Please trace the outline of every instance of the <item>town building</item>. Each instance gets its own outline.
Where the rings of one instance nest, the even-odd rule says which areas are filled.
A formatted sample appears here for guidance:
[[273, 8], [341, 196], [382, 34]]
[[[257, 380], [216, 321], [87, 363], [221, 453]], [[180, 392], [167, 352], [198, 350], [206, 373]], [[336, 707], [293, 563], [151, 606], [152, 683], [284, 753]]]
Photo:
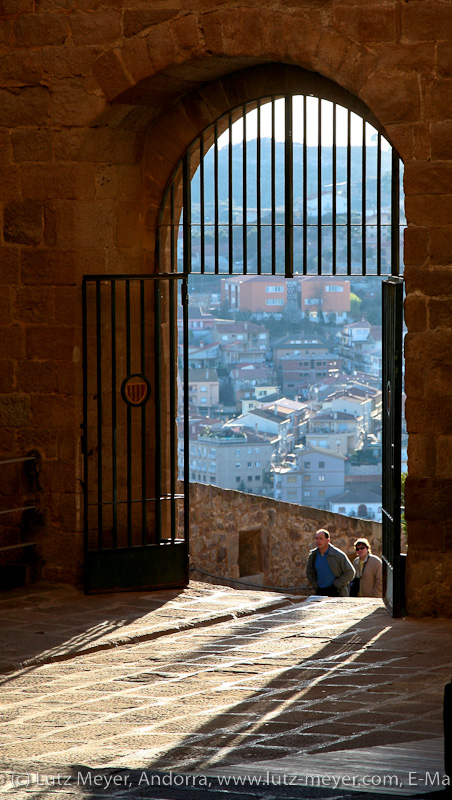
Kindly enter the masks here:
[[327, 509], [329, 498], [334, 495], [344, 491], [344, 472], [345, 456], [339, 453], [334, 453], [324, 448], [307, 445], [295, 448], [295, 461], [287, 460], [273, 467], [274, 481], [274, 499], [295, 503], [321, 509]]
[[[234, 489], [255, 494], [262, 494], [266, 483], [269, 479], [272, 455], [277, 445], [277, 437], [261, 435], [253, 431], [235, 430], [228, 427], [213, 430], [206, 428], [196, 436], [190, 436], [190, 454], [189, 458], [190, 480], [206, 484], [211, 484], [224, 489]], [[184, 449], [181, 447], [180, 460]]]

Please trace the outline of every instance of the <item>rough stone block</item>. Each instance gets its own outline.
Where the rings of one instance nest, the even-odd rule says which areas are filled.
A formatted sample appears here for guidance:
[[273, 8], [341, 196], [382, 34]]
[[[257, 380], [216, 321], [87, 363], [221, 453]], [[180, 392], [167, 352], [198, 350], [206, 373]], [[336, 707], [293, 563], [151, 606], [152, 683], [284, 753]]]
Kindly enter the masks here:
[[431, 435], [437, 435], [441, 434], [446, 435], [452, 434], [452, 420], [448, 406], [442, 398], [420, 400], [415, 398], [407, 397], [405, 407], [405, 414], [408, 434], [419, 433]]
[[104, 47], [115, 42], [120, 38], [121, 32], [121, 13], [117, 10], [104, 8], [89, 12], [81, 11], [76, 11], [70, 15], [69, 20], [73, 41], [76, 46], [81, 45], [99, 44]]
[[432, 298], [429, 302], [429, 314], [430, 328], [433, 330], [439, 328], [448, 329], [452, 328], [452, 297], [447, 298]]
[[436, 468], [435, 473], [439, 478], [452, 480], [452, 436], [440, 436], [437, 437], [436, 444], [437, 455], [436, 456]]
[[72, 164], [54, 163], [48, 164], [42, 164], [24, 165], [21, 170], [22, 189], [25, 196], [32, 199], [46, 198], [65, 199], [94, 199], [95, 194], [94, 179], [94, 166], [89, 164]]
[[438, 559], [438, 551], [429, 553], [424, 550], [418, 551], [410, 548], [408, 552], [407, 575], [407, 612], [411, 617], [436, 616], [450, 617], [450, 599], [452, 592], [452, 553], [444, 553]]
[[426, 2], [416, 2], [402, 5], [402, 39], [407, 41], [409, 40], [417, 42], [432, 40], [443, 40], [449, 38], [448, 32], [452, 29], [452, 8], [449, 2], [436, 2], [433, 4]]
[[110, 101], [124, 92], [133, 85], [130, 77], [127, 73], [123, 64], [120, 51], [116, 50], [104, 54], [97, 59], [93, 66], [93, 73], [108, 101]]
[[76, 79], [70, 78], [55, 80], [52, 88], [51, 105], [52, 122], [63, 125], [79, 127], [92, 124], [105, 109], [105, 100], [98, 88], [94, 78]]
[[439, 162], [413, 162], [406, 164], [404, 174], [404, 187], [405, 195], [449, 194], [452, 180], [452, 161], [441, 161]]
[[364, 4], [360, 6], [338, 6], [333, 10], [331, 22], [334, 27], [356, 41], [365, 42], [395, 42], [396, 33], [394, 8], [390, 6], [380, 6], [376, 7], [369, 4]]
[[11, 325], [0, 325], [0, 353], [8, 353], [8, 356], [12, 359], [22, 359], [25, 355], [25, 338], [22, 326], [17, 324], [13, 324]]
[[55, 313], [54, 292], [46, 288], [42, 288], [34, 286], [21, 289], [17, 289], [15, 293], [14, 314], [16, 321], [31, 323], [41, 323], [50, 324], [54, 321]]
[[44, 162], [51, 161], [53, 157], [51, 132], [44, 130], [38, 130], [21, 129], [13, 131], [11, 136], [15, 162]]
[[423, 82], [422, 88], [424, 112], [427, 119], [432, 121], [445, 120], [449, 120], [452, 97], [452, 80], [448, 79], [438, 80], [437, 78], [435, 81], [431, 79]]
[[28, 328], [26, 332], [27, 357], [32, 359], [72, 361], [76, 335], [74, 329], [70, 327], [63, 327], [35, 325]]
[[43, 227], [43, 210], [42, 203], [37, 200], [27, 200], [20, 202], [13, 202], [6, 204], [4, 211], [3, 222], [3, 233], [5, 242], [12, 242], [18, 244], [38, 244], [42, 241]]
[[452, 121], [448, 120], [449, 121], [435, 122], [431, 124], [431, 138], [432, 158], [435, 160], [452, 160]]
[[143, 7], [145, 8], [125, 9], [123, 15], [123, 30], [125, 38], [129, 38], [144, 31], [149, 28], [173, 18], [178, 15], [178, 9], [164, 8]]
[[152, 63], [155, 71], [158, 72], [175, 63], [178, 61], [176, 46], [171, 31], [169, 21], [158, 25], [151, 29], [147, 36], [147, 42]]
[[9, 393], [13, 391], [14, 375], [14, 365], [12, 361], [4, 359], [0, 360], [0, 393]]
[[[452, 225], [436, 228], [432, 228], [430, 232], [430, 240], [429, 247], [431, 263], [434, 265], [445, 265], [452, 264]], [[444, 278], [449, 275], [449, 282], [452, 276], [452, 267], [447, 267], [447, 273], [444, 274]], [[444, 288], [446, 294], [446, 285]], [[452, 291], [452, 288], [448, 291]]]
[[436, 48], [437, 51], [436, 64], [438, 75], [446, 77], [452, 77], [452, 49], [449, 41], [438, 41]]
[[410, 476], [414, 478], [423, 478], [434, 477], [436, 466], [436, 442], [432, 437], [421, 434], [410, 434], [408, 444], [408, 467]]
[[0, 247], [0, 286], [18, 284], [20, 275], [19, 258], [19, 248], [8, 246]]
[[76, 255], [71, 251], [44, 248], [33, 250], [24, 250], [21, 254], [21, 273], [23, 284], [40, 285], [57, 285], [74, 284], [78, 282], [80, 277], [80, 273], [76, 268]]
[[385, 75], [381, 75], [376, 79], [372, 74], [361, 90], [361, 97], [369, 106], [384, 124], [414, 122], [419, 119], [420, 111], [420, 98], [418, 81], [416, 77], [406, 76], [403, 79]]
[[19, 391], [31, 394], [36, 392], [41, 393], [52, 393], [57, 391], [57, 368], [54, 362], [48, 361], [38, 361], [22, 360], [17, 364], [16, 373], [17, 387]]
[[55, 201], [56, 242], [59, 246], [73, 248], [84, 248], [109, 247], [115, 244], [115, 213], [112, 201], [100, 201], [96, 202], [90, 201], [82, 202], [65, 200]]
[[428, 256], [429, 234], [428, 228], [411, 225], [404, 229], [404, 247], [403, 258], [405, 266], [410, 265], [421, 265], [426, 263]]
[[[451, 282], [452, 276], [452, 266], [446, 266], [418, 267], [410, 265], [406, 267], [404, 276], [406, 283], [406, 291], [409, 293], [418, 291], [428, 296], [449, 295], [452, 290]], [[431, 236], [434, 234], [432, 228]]]
[[424, 296], [411, 294], [406, 297], [404, 305], [405, 319], [405, 323], [410, 331], [423, 331], [427, 329], [428, 325], [427, 300]]
[[64, 44], [69, 34], [68, 23], [66, 15], [55, 13], [27, 13], [19, 16], [15, 23], [14, 30], [17, 47], [40, 47]]
[[426, 369], [421, 361], [408, 361], [406, 365], [405, 376], [405, 391], [408, 397], [423, 398], [425, 395], [425, 389]]
[[408, 475], [405, 484], [405, 499], [406, 515], [408, 520], [419, 520], [440, 521], [449, 519], [452, 511], [452, 481], [444, 479], [424, 479], [412, 478]]
[[428, 225], [433, 227], [450, 224], [452, 216], [452, 194], [446, 194], [442, 195], [424, 195], [406, 196], [405, 205], [407, 218], [413, 223], [417, 225]]
[[[74, 402], [72, 398], [55, 394], [49, 395], [34, 395], [31, 399], [31, 406], [33, 426], [38, 428], [58, 431], [73, 428], [75, 423], [74, 414]], [[75, 481], [73, 466], [70, 462], [65, 467], [65, 471], [72, 475], [72, 481]], [[58, 469], [62, 470], [62, 465], [60, 464]], [[62, 490], [69, 491], [69, 487]], [[57, 474], [57, 469], [54, 474]]]
[[0, 426], [10, 428], [18, 428], [30, 425], [31, 418], [30, 401], [30, 396], [16, 394], [14, 395], [8, 394], [6, 395], [0, 395]]

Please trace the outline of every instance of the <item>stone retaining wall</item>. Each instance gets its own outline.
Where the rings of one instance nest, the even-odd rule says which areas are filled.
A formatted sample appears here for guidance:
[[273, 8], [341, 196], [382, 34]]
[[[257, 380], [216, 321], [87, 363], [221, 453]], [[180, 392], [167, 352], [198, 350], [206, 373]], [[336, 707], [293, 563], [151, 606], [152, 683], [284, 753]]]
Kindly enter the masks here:
[[317, 529], [324, 527], [330, 531], [333, 543], [353, 558], [354, 554], [353, 542], [360, 536], [367, 537], [375, 554], [381, 555], [382, 527], [380, 523], [354, 518], [316, 509], [207, 485], [192, 483], [190, 487], [190, 543], [191, 565], [214, 575], [277, 587], [308, 587], [305, 570], [310, 549], [314, 546], [314, 534]]

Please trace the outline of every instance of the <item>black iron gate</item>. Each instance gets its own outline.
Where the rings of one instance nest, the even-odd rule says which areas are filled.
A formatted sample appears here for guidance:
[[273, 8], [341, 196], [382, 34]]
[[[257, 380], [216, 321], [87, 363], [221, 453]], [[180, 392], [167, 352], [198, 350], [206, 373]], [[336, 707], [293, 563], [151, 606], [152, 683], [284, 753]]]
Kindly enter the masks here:
[[[83, 281], [84, 391], [83, 451], [84, 455], [84, 511], [85, 591], [89, 593], [185, 586], [188, 582], [188, 494], [186, 480], [178, 482], [177, 453], [178, 402], [188, 403], [187, 365], [179, 376], [178, 349], [186, 344], [188, 334], [187, 315], [187, 282], [180, 275], [148, 276], [85, 276]], [[176, 391], [178, 383], [184, 385], [184, 393]], [[182, 319], [177, 319], [178, 307], [182, 309]], [[189, 474], [185, 463], [184, 476]], [[184, 458], [189, 457], [187, 445]]]
[[382, 284], [383, 376], [383, 454], [382, 475], [383, 481], [382, 504], [382, 522], [383, 526], [382, 545], [383, 569], [383, 594], [385, 603], [392, 616], [399, 617], [404, 614], [404, 574], [405, 558], [400, 554], [401, 546], [401, 434], [402, 412], [401, 404], [402, 384], [402, 331], [403, 309], [403, 282], [402, 278], [392, 277]]

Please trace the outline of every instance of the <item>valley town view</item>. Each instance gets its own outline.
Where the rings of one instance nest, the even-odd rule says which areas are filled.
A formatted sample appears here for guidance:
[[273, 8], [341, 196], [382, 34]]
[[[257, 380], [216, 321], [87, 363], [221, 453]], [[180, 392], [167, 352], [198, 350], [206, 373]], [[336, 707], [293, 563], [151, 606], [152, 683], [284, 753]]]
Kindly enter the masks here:
[[[382, 518], [382, 387], [381, 277], [299, 276], [289, 279], [272, 275], [246, 275], [223, 277], [216, 275], [192, 275], [189, 280], [188, 343], [189, 427], [189, 480], [380, 522]], [[181, 369], [179, 397], [179, 470], [183, 477], [183, 397]], [[406, 471], [407, 435], [402, 430], [402, 472]], [[182, 356], [182, 323], [179, 319], [180, 351]]]

